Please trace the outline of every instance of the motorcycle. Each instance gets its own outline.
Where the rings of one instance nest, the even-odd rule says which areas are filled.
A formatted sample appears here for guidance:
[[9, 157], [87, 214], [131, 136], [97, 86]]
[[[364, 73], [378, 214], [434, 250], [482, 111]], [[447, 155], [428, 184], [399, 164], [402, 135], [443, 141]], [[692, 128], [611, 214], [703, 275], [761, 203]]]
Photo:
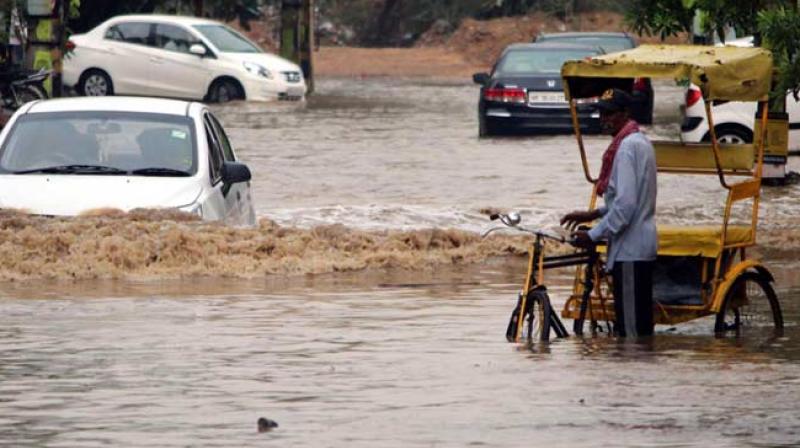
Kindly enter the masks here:
[[43, 69], [36, 71], [21, 69], [14, 69], [12, 70], [0, 72], [0, 106], [13, 111], [19, 108], [23, 105], [34, 100], [47, 99], [49, 96], [44, 86], [44, 83], [50, 75], [51, 71]]

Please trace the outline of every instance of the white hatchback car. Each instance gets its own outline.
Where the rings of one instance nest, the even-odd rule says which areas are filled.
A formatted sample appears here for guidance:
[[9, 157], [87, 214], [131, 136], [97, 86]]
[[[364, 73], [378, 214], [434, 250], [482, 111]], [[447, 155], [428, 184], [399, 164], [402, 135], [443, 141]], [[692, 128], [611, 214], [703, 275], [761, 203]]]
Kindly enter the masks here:
[[256, 220], [251, 197], [250, 182], [251, 174], [247, 166], [237, 161], [235, 153], [220, 123], [203, 104], [151, 98], [111, 97], [107, 98], [71, 98], [28, 103], [17, 111], [0, 134], [0, 208], [22, 209], [35, 214], [58, 216], [74, 216], [94, 210], [112, 208], [127, 211], [137, 208], [159, 208], [176, 209], [195, 214], [206, 220], [222, 221], [233, 225], [254, 225]]
[[63, 80], [65, 85], [74, 86], [77, 92], [85, 96], [128, 95], [157, 96], [219, 102], [240, 99], [263, 101], [277, 99], [297, 100], [306, 97], [306, 84], [299, 66], [278, 56], [263, 52], [259, 46], [231, 28], [216, 21], [192, 17], [149, 15], [129, 15], [112, 18], [85, 34], [71, 36], [67, 44], [68, 54], [64, 61]]

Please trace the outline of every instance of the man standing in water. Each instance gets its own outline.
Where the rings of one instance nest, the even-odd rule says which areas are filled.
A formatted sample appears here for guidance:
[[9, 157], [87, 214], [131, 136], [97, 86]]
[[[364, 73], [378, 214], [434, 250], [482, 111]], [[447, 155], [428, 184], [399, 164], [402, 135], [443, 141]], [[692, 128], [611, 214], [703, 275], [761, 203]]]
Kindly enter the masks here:
[[573, 230], [578, 224], [601, 218], [595, 227], [588, 231], [578, 230], [572, 235], [578, 247], [587, 247], [601, 240], [607, 240], [609, 244], [606, 268], [612, 275], [616, 319], [615, 330], [618, 336], [645, 336], [653, 334], [652, 273], [657, 251], [657, 233], [654, 219], [657, 187], [656, 178], [657, 172], [654, 149], [650, 141], [639, 129], [638, 124], [628, 116], [632, 100], [630, 95], [619, 89], [606, 90], [597, 104], [604, 133], [613, 134], [613, 140], [603, 155], [601, 172], [597, 182], [597, 193], [604, 198], [605, 206], [591, 211], [575, 211], [564, 216], [560, 223]]

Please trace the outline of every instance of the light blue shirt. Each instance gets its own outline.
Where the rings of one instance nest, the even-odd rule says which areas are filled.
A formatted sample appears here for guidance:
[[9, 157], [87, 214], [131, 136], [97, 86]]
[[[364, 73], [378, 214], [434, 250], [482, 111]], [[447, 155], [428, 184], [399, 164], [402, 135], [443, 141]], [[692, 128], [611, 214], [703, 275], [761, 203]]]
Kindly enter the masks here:
[[644, 134], [637, 132], [624, 138], [615, 156], [608, 186], [604, 194], [605, 207], [600, 208], [602, 217], [598, 224], [588, 232], [593, 241], [606, 239], [609, 245], [606, 268], [610, 271], [613, 267], [615, 261], [648, 261], [656, 259], [658, 245], [655, 215], [657, 189], [655, 152], [652, 144]]

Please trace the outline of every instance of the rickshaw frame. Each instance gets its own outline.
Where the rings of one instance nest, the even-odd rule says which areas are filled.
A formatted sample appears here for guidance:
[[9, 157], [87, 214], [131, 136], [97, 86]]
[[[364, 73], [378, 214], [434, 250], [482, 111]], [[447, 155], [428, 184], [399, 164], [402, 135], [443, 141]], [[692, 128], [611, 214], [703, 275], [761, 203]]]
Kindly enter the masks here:
[[[768, 122], [768, 100], [773, 72], [771, 52], [761, 48], [713, 47], [681, 45], [643, 45], [634, 49], [565, 63], [562, 69], [564, 90], [570, 109], [585, 179], [593, 186], [588, 209], [595, 209], [597, 204], [597, 178], [592, 176], [577, 113], [577, 102], [596, 99], [608, 88], [621, 88], [629, 91], [634, 79], [639, 77], [685, 79], [699, 86], [703, 94], [711, 138], [710, 144], [687, 144], [680, 142], [653, 142], [659, 173], [716, 175], [722, 188], [728, 192], [720, 227], [698, 226], [659, 226], [659, 257], [688, 257], [700, 266], [700, 302], [690, 304], [660, 303], [654, 295], [654, 322], [658, 324], [675, 324], [716, 314], [715, 333], [727, 331], [726, 312], [734, 313], [737, 335], [740, 322], [740, 310], [751, 301], [745, 284], [754, 281], [766, 295], [777, 332], [783, 329], [783, 318], [771, 284], [775, 279], [760, 261], [747, 257], [746, 249], [756, 244], [761, 181]], [[593, 265], [580, 265], [576, 270], [572, 293], [561, 312], [562, 317], [575, 319], [574, 331], [581, 334], [584, 319], [592, 322], [592, 330], [599, 329], [598, 321], [606, 321], [609, 329], [614, 317], [613, 296], [610, 292], [610, 280], [597, 262]], [[760, 111], [758, 141], [753, 144], [720, 145], [713, 127], [712, 101], [758, 101]], [[539, 239], [531, 247], [526, 278], [517, 309], [524, 311], [529, 294], [543, 284], [547, 260]], [[733, 227], [731, 220], [734, 204], [747, 200], [752, 201], [749, 225]], [[523, 318], [515, 321], [516, 331], [508, 330], [507, 339], [517, 341], [523, 333]], [[744, 180], [731, 182], [731, 176], [742, 176]], [[539, 320], [546, 323], [551, 320], [540, 313]], [[544, 301], [549, 303], [542, 307], [546, 312], [550, 303], [545, 293]], [[540, 339], [547, 340], [546, 331]], [[542, 301], [532, 294], [531, 299]], [[531, 307], [531, 322], [534, 315]]]

